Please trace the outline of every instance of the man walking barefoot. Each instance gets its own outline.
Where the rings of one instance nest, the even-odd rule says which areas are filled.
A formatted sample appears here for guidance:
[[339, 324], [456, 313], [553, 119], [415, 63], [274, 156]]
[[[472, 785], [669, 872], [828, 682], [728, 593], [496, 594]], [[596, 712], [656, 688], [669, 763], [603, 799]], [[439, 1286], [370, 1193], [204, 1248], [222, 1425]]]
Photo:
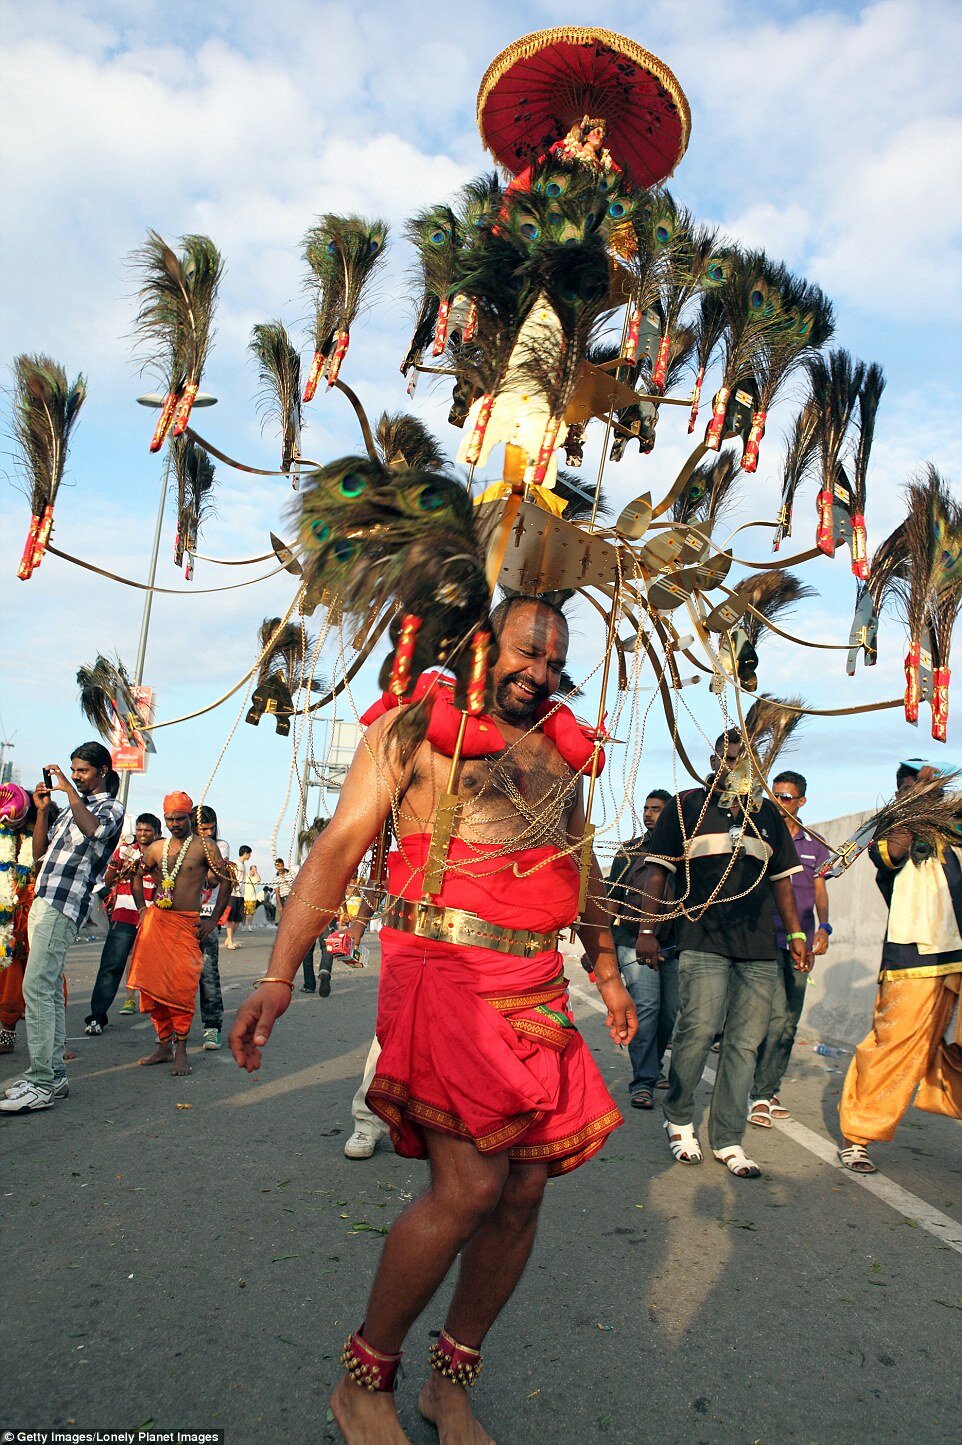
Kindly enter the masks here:
[[[421, 905], [430, 838], [450, 770], [450, 754], [426, 737], [406, 750], [395, 733], [398, 711], [372, 721], [343, 787], [335, 816], [312, 849], [286, 904], [267, 977], [239, 1010], [229, 1042], [238, 1065], [254, 1072], [276, 1021], [286, 1010], [304, 949], [328, 921], [394, 802], [398, 849], [390, 855], [377, 1031], [383, 1050], [367, 1099], [389, 1124], [398, 1153], [429, 1159], [430, 1187], [394, 1223], [385, 1244], [362, 1329], [349, 1337], [342, 1358], [346, 1373], [333, 1393], [333, 1413], [348, 1443], [404, 1441], [392, 1394], [403, 1339], [460, 1254], [460, 1275], [443, 1329], [429, 1354], [434, 1372], [419, 1394], [419, 1408], [446, 1439], [481, 1445], [491, 1439], [474, 1418], [466, 1391], [481, 1369], [481, 1342], [517, 1286], [531, 1250], [547, 1177], [573, 1169], [597, 1151], [621, 1118], [569, 1013], [557, 945], [558, 931], [578, 914], [579, 874], [572, 856], [585, 827], [579, 772], [592, 753], [580, 732], [580, 759], [562, 729], [538, 722], [559, 682], [568, 647], [568, 628], [561, 612], [533, 599], [516, 598], [496, 609], [491, 620], [499, 642], [492, 711], [475, 723], [494, 732], [493, 753], [466, 757], [455, 775], [455, 831], [440, 892]], [[604, 885], [592, 860], [589, 897], [578, 932], [594, 966], [613, 1040], [626, 1045], [635, 1031], [634, 1008], [622, 982], [603, 907]], [[438, 687], [425, 715], [448, 706]]]
[[[193, 802], [185, 792], [175, 792], [164, 798], [164, 819], [170, 837], [149, 847], [132, 884], [135, 901], [143, 910], [130, 973], [130, 986], [139, 990], [141, 1011], [150, 1015], [157, 1035], [157, 1046], [152, 1054], [138, 1060], [141, 1065], [172, 1063], [171, 1073], [176, 1076], [190, 1074], [186, 1043], [190, 1031], [203, 964], [202, 943], [213, 928], [230, 891], [231, 877], [216, 847], [209, 839], [191, 835]], [[218, 897], [211, 916], [200, 918], [201, 895], [207, 886], [209, 872], [220, 879]], [[153, 872], [157, 884], [153, 906], [146, 911], [140, 873]]]

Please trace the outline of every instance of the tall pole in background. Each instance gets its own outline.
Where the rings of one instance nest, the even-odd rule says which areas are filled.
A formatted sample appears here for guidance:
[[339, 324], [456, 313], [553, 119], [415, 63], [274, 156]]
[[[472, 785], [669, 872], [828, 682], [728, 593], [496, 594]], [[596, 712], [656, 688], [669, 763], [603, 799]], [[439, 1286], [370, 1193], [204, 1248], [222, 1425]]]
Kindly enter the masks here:
[[[171, 463], [171, 453], [169, 443], [163, 474], [148, 582], [148, 589], [145, 596], [133, 681], [134, 686], [142, 686], [152, 605]], [[121, 776], [121, 783], [118, 798], [125, 812], [130, 788], [131, 771], [125, 769]], [[145, 395], [137, 398], [139, 404], [152, 409], [161, 409], [166, 396], [154, 393]], [[217, 398], [202, 392], [194, 400], [194, 408], [216, 405]]]

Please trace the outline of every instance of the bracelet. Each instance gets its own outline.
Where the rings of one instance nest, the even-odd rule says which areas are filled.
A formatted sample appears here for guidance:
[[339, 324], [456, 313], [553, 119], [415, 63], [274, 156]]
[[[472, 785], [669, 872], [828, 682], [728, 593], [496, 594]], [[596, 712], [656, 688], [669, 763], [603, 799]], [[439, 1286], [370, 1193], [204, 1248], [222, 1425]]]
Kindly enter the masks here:
[[803, 932], [792, 932], [786, 934], [787, 941], [798, 940], [803, 940], [807, 942], [807, 935]]
[[281, 983], [289, 987], [292, 994], [294, 990], [294, 983], [290, 980], [276, 976], [266, 976], [255, 981], [255, 986], [259, 986], [266, 983]]
[[818, 930], [823, 931], [828, 935], [831, 936], [833, 932], [832, 926], [827, 922], [818, 924]]

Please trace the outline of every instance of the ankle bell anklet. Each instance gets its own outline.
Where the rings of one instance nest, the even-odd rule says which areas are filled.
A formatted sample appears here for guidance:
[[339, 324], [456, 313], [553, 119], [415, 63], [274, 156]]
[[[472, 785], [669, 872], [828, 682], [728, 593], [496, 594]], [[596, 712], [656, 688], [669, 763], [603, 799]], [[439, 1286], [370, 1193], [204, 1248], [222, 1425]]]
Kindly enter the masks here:
[[429, 1347], [429, 1358], [432, 1368], [446, 1378], [465, 1387], [472, 1387], [477, 1381], [483, 1368], [483, 1359], [480, 1351], [460, 1344], [442, 1329], [436, 1342]]
[[394, 1390], [397, 1372], [402, 1357], [400, 1353], [393, 1355], [384, 1354], [373, 1349], [363, 1338], [358, 1330], [346, 1339], [341, 1356], [341, 1365], [357, 1386], [373, 1392], [389, 1392]]

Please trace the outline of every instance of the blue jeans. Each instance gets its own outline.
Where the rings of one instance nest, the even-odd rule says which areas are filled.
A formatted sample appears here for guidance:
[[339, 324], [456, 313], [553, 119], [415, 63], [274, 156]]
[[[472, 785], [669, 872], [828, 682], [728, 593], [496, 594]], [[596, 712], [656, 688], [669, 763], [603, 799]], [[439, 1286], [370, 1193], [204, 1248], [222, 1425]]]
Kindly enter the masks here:
[[90, 1001], [90, 1012], [86, 1018], [85, 1024], [95, 1020], [103, 1026], [107, 1025], [109, 1009], [114, 1001], [136, 938], [137, 926], [119, 921], [110, 925], [103, 947], [96, 979]]
[[223, 1003], [219, 972], [219, 949], [218, 932], [216, 928], [204, 939], [202, 946], [203, 965], [199, 983], [200, 1007], [203, 1029], [213, 1028], [221, 1030], [223, 1022]]
[[748, 1097], [754, 1075], [757, 1052], [768, 1030], [777, 968], [775, 960], [744, 960], [696, 950], [682, 950], [679, 962], [680, 990], [680, 1014], [674, 1037], [668, 1090], [664, 1104], [664, 1114], [671, 1123], [688, 1125], [693, 1121], [695, 1091], [701, 1079], [716, 1034], [724, 1032], [709, 1113], [709, 1141], [712, 1148], [720, 1149], [740, 1144], [747, 1124]]
[[617, 949], [619, 965], [625, 985], [635, 1005], [638, 1021], [638, 1030], [628, 1047], [632, 1070], [629, 1093], [633, 1097], [643, 1089], [653, 1090], [656, 1084], [664, 1051], [671, 1037], [678, 1005], [677, 961], [669, 959], [656, 970], [638, 963], [634, 947], [620, 944]]
[[35, 898], [28, 917], [29, 955], [25, 971], [23, 986], [27, 1040], [31, 1063], [23, 1076], [41, 1089], [50, 1090], [57, 1081], [65, 1077], [64, 1048], [66, 1033], [63, 978], [66, 950], [77, 939], [78, 927], [43, 898]]
[[780, 949], [779, 965], [773, 990], [772, 1009], [768, 1031], [759, 1049], [751, 1094], [752, 1099], [770, 1099], [778, 1094], [789, 1062], [806, 996], [809, 975], [794, 968], [791, 954], [786, 949]]

